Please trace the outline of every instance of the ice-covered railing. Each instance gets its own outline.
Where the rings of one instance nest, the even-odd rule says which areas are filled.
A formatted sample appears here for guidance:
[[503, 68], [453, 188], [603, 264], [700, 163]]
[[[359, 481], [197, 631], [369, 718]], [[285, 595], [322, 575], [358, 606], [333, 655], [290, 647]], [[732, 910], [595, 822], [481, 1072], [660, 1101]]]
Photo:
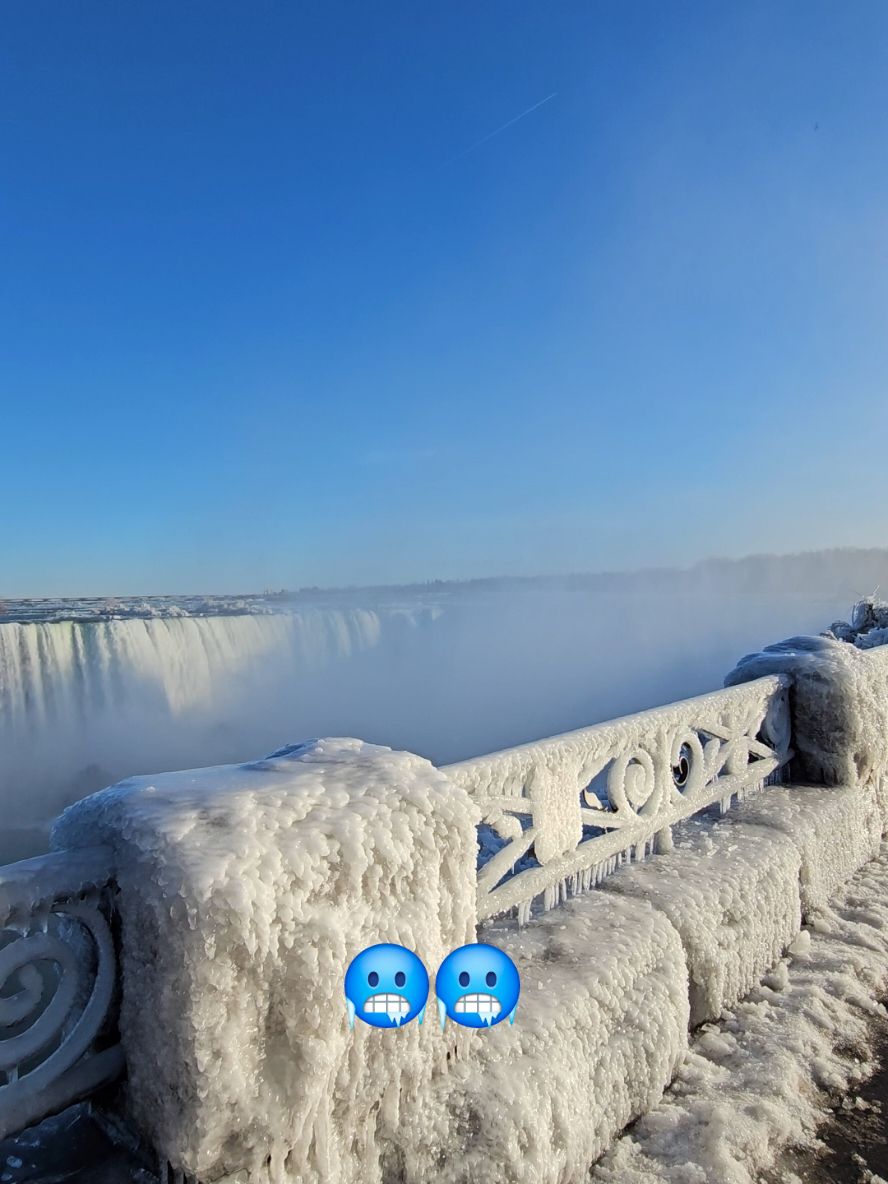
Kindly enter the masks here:
[[120, 1074], [125, 1060], [114, 1030], [114, 1006], [118, 992], [116, 958], [110, 923], [112, 886], [110, 853], [104, 847], [55, 853], [0, 868], [0, 1139], [88, 1095]]
[[517, 907], [519, 922], [527, 920], [537, 897], [549, 909], [568, 895], [591, 888], [620, 863], [671, 847], [671, 825], [718, 802], [725, 811], [732, 801], [776, 778], [791, 756], [787, 676], [771, 675], [742, 685], [448, 766], [445, 773], [469, 792], [482, 810], [478, 883], [478, 917], [480, 921]]

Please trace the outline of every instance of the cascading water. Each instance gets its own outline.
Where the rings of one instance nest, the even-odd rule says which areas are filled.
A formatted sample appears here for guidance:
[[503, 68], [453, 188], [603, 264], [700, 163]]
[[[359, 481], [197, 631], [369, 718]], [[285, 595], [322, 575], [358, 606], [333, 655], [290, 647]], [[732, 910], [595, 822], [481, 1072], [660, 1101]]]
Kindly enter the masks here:
[[152, 598], [147, 601], [23, 601], [0, 604], [0, 863], [46, 849], [46, 825], [67, 803], [128, 775], [249, 760], [313, 736], [351, 736], [420, 753], [442, 764], [714, 689], [741, 654], [761, 644], [761, 638], [817, 629], [847, 606], [836, 597], [721, 596], [702, 590], [654, 596], [641, 578], [636, 589], [617, 593], [539, 586], [488, 589], [355, 591], [284, 604], [264, 598]]
[[46, 823], [68, 802], [131, 773], [222, 762], [254, 756], [291, 739], [301, 739], [316, 721], [326, 723], [331, 711], [318, 709], [334, 692], [330, 672], [348, 658], [348, 667], [379, 646], [386, 628], [394, 633], [416, 624], [421, 613], [328, 608], [261, 614], [0, 622], [0, 799], [6, 814], [0, 834], [0, 861], [44, 847]]

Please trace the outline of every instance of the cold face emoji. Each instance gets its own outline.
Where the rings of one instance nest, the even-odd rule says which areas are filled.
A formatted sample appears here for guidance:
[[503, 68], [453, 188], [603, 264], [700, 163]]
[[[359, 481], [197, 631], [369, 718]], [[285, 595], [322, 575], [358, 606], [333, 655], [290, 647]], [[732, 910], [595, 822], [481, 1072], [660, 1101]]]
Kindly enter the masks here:
[[435, 982], [440, 1024], [444, 1028], [447, 1017], [462, 1025], [477, 1028], [493, 1026], [506, 1018], [513, 1022], [520, 989], [519, 975], [514, 963], [503, 951], [482, 942], [461, 947], [447, 956], [439, 968]]
[[367, 948], [355, 957], [349, 966], [345, 976], [344, 985], [347, 1002], [349, 1027], [353, 1029], [356, 1016], [369, 1025], [382, 1028], [401, 1027], [418, 1016], [422, 1024], [429, 987], [429, 979], [425, 967], [416, 955], [402, 946], [391, 944], [379, 944]]

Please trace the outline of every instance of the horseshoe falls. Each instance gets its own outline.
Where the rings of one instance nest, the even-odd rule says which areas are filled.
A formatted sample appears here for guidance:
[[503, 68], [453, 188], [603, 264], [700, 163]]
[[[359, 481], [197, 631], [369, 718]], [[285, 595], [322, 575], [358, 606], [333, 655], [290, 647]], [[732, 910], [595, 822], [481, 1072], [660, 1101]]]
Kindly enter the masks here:
[[379, 676], [372, 671], [385, 648], [389, 665], [403, 635], [429, 624], [435, 615], [429, 612], [323, 608], [279, 613], [79, 620], [15, 621], [0, 623], [0, 799], [12, 813], [0, 830], [0, 861], [44, 848], [46, 824], [65, 804], [131, 773], [219, 763], [258, 755], [290, 739], [333, 728], [337, 715], [347, 727], [350, 701]]
[[279, 606], [261, 598], [152, 598], [142, 601], [7, 601], [0, 611], [0, 863], [44, 851], [48, 822], [72, 801], [129, 775], [247, 761], [310, 737], [349, 736], [422, 754], [440, 765], [713, 689], [741, 655], [765, 638], [818, 627], [847, 608], [848, 596], [749, 594], [728, 596], [689, 580], [679, 589], [652, 587], [650, 578], [638, 578], [611, 592], [598, 587], [539, 584], [343, 592], [329, 598]]

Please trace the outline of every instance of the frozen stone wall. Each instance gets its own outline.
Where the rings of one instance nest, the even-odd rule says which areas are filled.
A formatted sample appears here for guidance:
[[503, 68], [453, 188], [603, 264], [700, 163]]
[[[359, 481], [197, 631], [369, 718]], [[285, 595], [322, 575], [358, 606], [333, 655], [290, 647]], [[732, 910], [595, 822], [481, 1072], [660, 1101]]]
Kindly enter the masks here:
[[431, 1022], [393, 1033], [345, 1023], [343, 970], [361, 949], [380, 940], [405, 944], [432, 967], [474, 935], [475, 811], [467, 796], [422, 758], [349, 740], [325, 740], [298, 747], [253, 764], [130, 779], [67, 810], [53, 832], [57, 846], [105, 843], [113, 849], [120, 891], [123, 991], [121, 1026], [129, 1073], [128, 1111], [151, 1146], [174, 1167], [204, 1182], [246, 1168], [251, 1180], [381, 1181], [387, 1163], [400, 1155], [399, 1111], [426, 1089], [434, 1069], [446, 1063], [448, 1047]]
[[666, 917], [646, 904], [592, 892], [552, 911], [522, 929], [501, 921], [485, 926], [483, 937], [511, 955], [522, 977], [522, 995], [514, 1027], [504, 1023], [487, 1031], [466, 1031], [446, 1075], [437, 1077], [419, 1122], [425, 1136], [404, 1176], [415, 1184], [490, 1184], [578, 1181], [624, 1126], [657, 1103], [687, 1052], [689, 1014], [687, 972], [680, 937]]

